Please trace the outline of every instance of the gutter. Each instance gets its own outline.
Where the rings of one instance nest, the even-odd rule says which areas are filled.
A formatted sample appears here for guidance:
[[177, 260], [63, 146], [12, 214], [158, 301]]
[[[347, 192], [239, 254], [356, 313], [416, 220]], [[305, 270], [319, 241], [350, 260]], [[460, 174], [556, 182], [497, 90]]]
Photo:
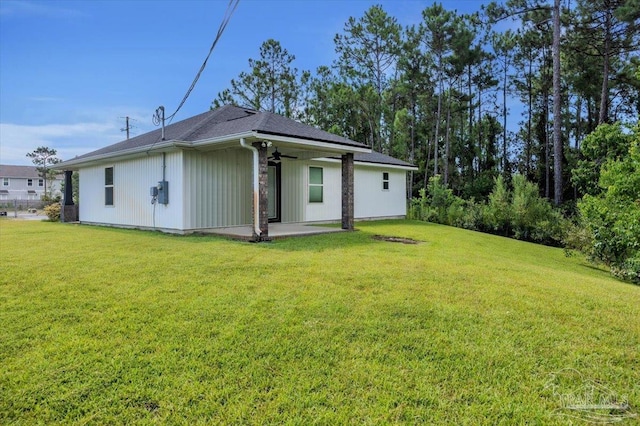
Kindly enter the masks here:
[[[377, 166], [386, 168], [391, 169], [396, 169], [410, 171], [418, 171], [419, 168], [415, 166], [406, 166], [402, 165], [379, 162], [367, 161], [360, 161], [354, 159], [354, 164], [362, 166]], [[341, 160], [333, 157], [321, 157], [315, 158], [311, 161], [325, 162], [334, 163], [341, 163]]]
[[233, 142], [238, 138], [242, 139], [247, 138], [261, 140], [268, 140], [292, 144], [307, 147], [313, 147], [320, 148], [325, 151], [340, 153], [346, 152], [361, 153], [368, 153], [372, 150], [365, 146], [361, 147], [347, 145], [336, 142], [330, 142], [309, 140], [293, 137], [289, 137], [254, 131], [249, 131], [191, 142], [187, 142], [178, 140], [160, 141], [152, 146], [146, 145], [123, 150], [63, 161], [57, 165], [56, 169], [77, 169], [82, 165], [89, 163], [107, 161], [111, 159], [125, 156], [164, 150], [168, 148], [186, 149], [191, 148], [196, 148], [222, 142]]
[[259, 219], [260, 221], [259, 196], [259, 154], [257, 148], [247, 144], [244, 137], [240, 139], [240, 144], [243, 148], [251, 150], [253, 153], [253, 187], [254, 209], [254, 232], [260, 239], [261, 233]]
[[114, 158], [143, 153], [147, 153], [154, 151], [161, 151], [170, 148], [187, 148], [191, 147], [191, 144], [187, 142], [182, 142], [174, 140], [170, 141], [166, 141], [157, 144], [150, 149], [149, 146], [138, 147], [119, 151], [96, 155], [89, 157], [75, 158], [56, 164], [55, 169], [69, 169], [78, 168], [78, 166], [88, 163], [105, 161]]

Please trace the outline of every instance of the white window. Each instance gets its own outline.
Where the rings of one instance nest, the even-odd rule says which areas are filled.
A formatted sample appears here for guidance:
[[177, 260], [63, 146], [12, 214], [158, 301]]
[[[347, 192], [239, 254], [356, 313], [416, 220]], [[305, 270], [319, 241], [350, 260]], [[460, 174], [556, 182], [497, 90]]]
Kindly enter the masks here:
[[9, 186], [9, 178], [5, 178], [7, 177], [3, 178], [3, 186]]
[[309, 203], [323, 203], [323, 168], [319, 167], [309, 167]]
[[31, 187], [32, 185], [33, 187], [33, 179], [27, 179], [27, 186]]
[[105, 168], [105, 206], [114, 206], [114, 192], [113, 194], [114, 187], [113, 182], [114, 184], [114, 167]]
[[38, 185], [39, 187], [43, 187], [44, 185], [44, 179], [39, 179], [38, 181]]
[[389, 173], [387, 172], [383, 172], [382, 175], [382, 189], [388, 191], [389, 189]]

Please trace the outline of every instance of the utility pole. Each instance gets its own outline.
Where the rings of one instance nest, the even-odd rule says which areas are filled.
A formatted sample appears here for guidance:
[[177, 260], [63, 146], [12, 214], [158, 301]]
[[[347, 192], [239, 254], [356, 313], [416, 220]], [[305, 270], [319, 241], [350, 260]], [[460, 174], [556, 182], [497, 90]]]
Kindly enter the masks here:
[[124, 117], [119, 117], [125, 119], [125, 127], [120, 129], [122, 131], [126, 131], [126, 139], [129, 140], [130, 136], [130, 129], [134, 126], [130, 125], [130, 117], [128, 116]]

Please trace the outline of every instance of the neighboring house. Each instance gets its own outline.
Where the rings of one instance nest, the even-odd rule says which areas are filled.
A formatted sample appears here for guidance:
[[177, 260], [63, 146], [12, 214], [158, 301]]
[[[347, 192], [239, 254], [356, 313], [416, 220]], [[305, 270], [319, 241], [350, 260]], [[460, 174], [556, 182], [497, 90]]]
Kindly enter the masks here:
[[143, 228], [155, 228], [171, 232], [185, 233], [212, 228], [252, 224], [256, 241], [268, 237], [268, 222], [284, 223], [342, 221], [344, 229], [353, 229], [353, 218], [391, 218], [404, 217], [406, 213], [406, 171], [417, 169], [410, 164], [382, 154], [372, 152], [367, 146], [275, 114], [228, 105], [66, 161], [56, 166], [70, 178], [72, 170], [79, 171], [79, 217], [83, 223]]
[[[45, 193], [44, 179], [40, 177], [36, 167], [32, 166], [0, 165], [0, 202], [8, 200], [40, 200]], [[51, 180], [47, 180], [47, 190], [54, 196], [61, 195], [61, 190], [62, 174]]]

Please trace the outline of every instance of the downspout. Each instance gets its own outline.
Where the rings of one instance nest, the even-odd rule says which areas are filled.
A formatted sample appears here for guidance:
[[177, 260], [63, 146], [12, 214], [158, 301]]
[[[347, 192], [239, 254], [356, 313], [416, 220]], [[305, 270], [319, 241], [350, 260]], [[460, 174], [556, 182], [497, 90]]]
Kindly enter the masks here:
[[259, 237], [261, 236], [259, 211], [260, 213], [259, 204], [259, 156], [258, 149], [246, 143], [245, 138], [240, 138], [240, 145], [244, 148], [251, 150], [253, 153], [253, 188], [254, 210], [253, 217], [254, 215], [254, 233]]

